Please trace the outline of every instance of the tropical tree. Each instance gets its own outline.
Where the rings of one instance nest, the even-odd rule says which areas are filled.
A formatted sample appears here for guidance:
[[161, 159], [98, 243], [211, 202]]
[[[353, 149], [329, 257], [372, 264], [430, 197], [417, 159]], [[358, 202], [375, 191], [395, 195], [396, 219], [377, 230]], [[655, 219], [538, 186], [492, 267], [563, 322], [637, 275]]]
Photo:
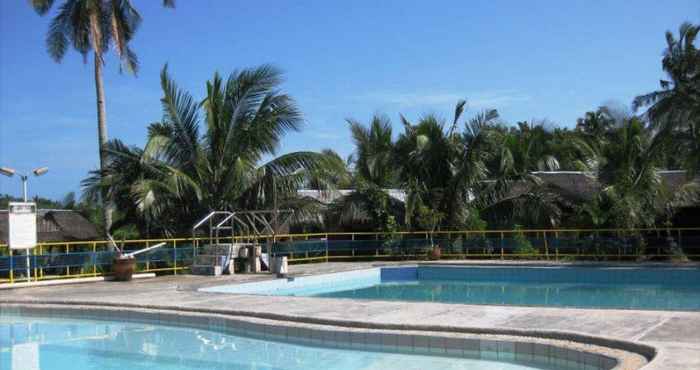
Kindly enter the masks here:
[[399, 176], [403, 187], [406, 191], [406, 224], [410, 227], [418, 224], [419, 210], [427, 206], [442, 215], [440, 224], [452, 227], [477, 227], [481, 222], [478, 213], [477, 203], [490, 192], [485, 188], [489, 173], [486, 164], [493, 152], [493, 126], [498, 119], [498, 113], [494, 110], [486, 110], [465, 121], [460, 120], [466, 105], [466, 101], [458, 101], [453, 118], [449, 124], [433, 115], [428, 115], [421, 118], [417, 124], [413, 124], [402, 116], [404, 131], [397, 140], [395, 164], [399, 170]]
[[697, 184], [689, 183], [671, 191], [661, 174], [663, 157], [658, 155], [669, 148], [668, 136], [652, 131], [639, 117], [628, 117], [611, 133], [612, 137], [610, 143], [604, 147], [602, 161], [598, 175], [602, 188], [596, 203], [604, 210], [600, 213], [605, 215], [609, 226], [627, 229], [656, 226], [658, 222], [669, 222], [679, 204], [687, 204], [697, 201]]
[[402, 206], [398, 200], [389, 194], [389, 189], [396, 185], [396, 172], [393, 165], [393, 147], [391, 122], [387, 116], [375, 115], [367, 126], [354, 119], [348, 119], [347, 122], [356, 148], [351, 159], [354, 172], [353, 181], [355, 191], [338, 199], [329, 207], [328, 218], [329, 225], [343, 225], [347, 227], [360, 225], [364, 228], [387, 231], [394, 231], [397, 226], [397, 220], [400, 216]]
[[281, 73], [272, 66], [264, 65], [260, 67], [233, 72], [226, 80], [217, 73], [206, 85], [206, 96], [202, 102], [197, 101], [186, 91], [179, 89], [168, 73], [166, 66], [161, 73], [163, 120], [148, 127], [148, 140], [144, 148], [128, 147], [118, 140], [110, 141], [107, 146], [107, 165], [103, 172], [94, 172], [84, 183], [88, 197], [104, 192], [109, 200], [126, 212], [130, 221], [140, 220], [151, 229], [170, 234], [189, 229], [196, 219], [213, 210], [233, 210], [271, 208], [294, 203], [298, 210], [302, 210], [296, 194], [298, 187], [307, 181], [309, 171], [318, 171], [329, 162], [324, 154], [312, 152], [293, 152], [263, 160], [275, 154], [284, 135], [289, 132], [300, 130], [303, 122], [302, 115], [293, 99], [280, 91]]
[[652, 124], [652, 128], [659, 131], [661, 135], [670, 136], [674, 135], [679, 149], [686, 151], [688, 160], [685, 164], [692, 174], [700, 172], [700, 51], [696, 46], [696, 40], [700, 29], [700, 25], [694, 25], [690, 23], [683, 23], [679, 28], [678, 39], [671, 31], [666, 32], [667, 47], [663, 54], [662, 63], [663, 68], [668, 78], [660, 81], [661, 89], [635, 98], [632, 106], [637, 110], [647, 108], [645, 114]]
[[[105, 171], [107, 158], [106, 146], [108, 139], [103, 74], [104, 56], [112, 45], [120, 61], [120, 69], [125, 68], [134, 75], [138, 70], [138, 59], [130, 44], [141, 22], [141, 16], [132, 5], [130, 0], [65, 0], [51, 21], [46, 39], [46, 47], [51, 57], [57, 62], [61, 61], [71, 46], [87, 60], [89, 52], [93, 54], [95, 84], [97, 104], [98, 138], [100, 169]], [[54, 4], [55, 0], [30, 0], [31, 5], [39, 15], [46, 15]], [[105, 232], [109, 232], [112, 221], [112, 208], [105, 204], [103, 208]], [[174, 7], [174, 0], [162, 0], [165, 7]]]

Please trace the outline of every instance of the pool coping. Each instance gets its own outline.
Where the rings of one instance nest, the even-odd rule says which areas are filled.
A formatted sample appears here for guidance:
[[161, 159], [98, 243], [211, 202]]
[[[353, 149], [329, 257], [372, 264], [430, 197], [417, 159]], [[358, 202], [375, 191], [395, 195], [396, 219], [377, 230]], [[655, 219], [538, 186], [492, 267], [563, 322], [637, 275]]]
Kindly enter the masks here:
[[0, 311], [12, 313], [17, 309], [21, 315], [93, 320], [122, 320], [129, 322], [168, 325], [208, 330], [253, 338], [320, 347], [457, 357], [508, 362], [534, 366], [575, 366], [580, 369], [632, 369], [639, 369], [648, 363], [656, 354], [656, 349], [650, 346], [598, 337], [588, 337], [570, 333], [521, 331], [513, 330], [472, 328], [460, 328], [452, 330], [436, 326], [355, 325], [351, 322], [334, 322], [330, 320], [290, 320], [288, 316], [255, 315], [249, 312], [241, 313], [229, 310], [193, 309], [147, 305], [84, 304], [49, 302], [16, 303], [4, 301], [0, 303]]

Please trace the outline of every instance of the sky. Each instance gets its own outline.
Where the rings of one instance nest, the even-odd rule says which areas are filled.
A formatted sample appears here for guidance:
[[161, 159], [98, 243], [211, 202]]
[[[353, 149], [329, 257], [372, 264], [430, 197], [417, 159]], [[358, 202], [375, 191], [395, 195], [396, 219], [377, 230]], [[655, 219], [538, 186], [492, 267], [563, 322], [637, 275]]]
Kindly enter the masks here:
[[[700, 22], [700, 4], [695, 0], [596, 0], [470, 1], [366, 0], [344, 1], [311, 0], [262, 2], [222, 0], [178, 0], [176, 9], [163, 9], [157, 0], [132, 0], [144, 19], [132, 45], [141, 62], [139, 75], [119, 74], [118, 61], [110, 54], [105, 63], [108, 135], [141, 147], [145, 141], [147, 125], [161, 119], [159, 73], [165, 62], [177, 83], [196, 97], [203, 98], [206, 83], [216, 71], [228, 76], [233, 70], [270, 63], [286, 72], [282, 90], [295, 98], [306, 118], [303, 132], [286, 135], [277, 153], [332, 148], [345, 157], [354, 150], [345, 119], [368, 122], [375, 113], [386, 114], [393, 121], [395, 136], [401, 130], [399, 112], [414, 120], [430, 112], [449, 119], [459, 98], [468, 100], [467, 116], [488, 108], [498, 109], [504, 121], [542, 120], [571, 128], [579, 116], [611, 101], [627, 106], [636, 95], [656, 89], [663, 75], [660, 63], [666, 29], [675, 31], [683, 21]], [[98, 165], [95, 90], [92, 63], [85, 64], [78, 53], [70, 51], [59, 65], [50, 58], [45, 48], [45, 36], [51, 15], [39, 17], [25, 0], [4, 0], [0, 2], [0, 165], [26, 172], [41, 166], [49, 166], [49, 174], [29, 180], [29, 195], [60, 199], [71, 190], [80, 194], [80, 181]], [[0, 176], [0, 193], [21, 194], [20, 179]]]

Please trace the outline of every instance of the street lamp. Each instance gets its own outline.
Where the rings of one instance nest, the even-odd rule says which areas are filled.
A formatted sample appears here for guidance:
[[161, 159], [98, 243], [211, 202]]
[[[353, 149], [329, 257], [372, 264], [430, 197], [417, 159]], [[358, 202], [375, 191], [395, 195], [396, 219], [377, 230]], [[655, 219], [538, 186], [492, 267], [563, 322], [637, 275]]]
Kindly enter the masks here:
[[[14, 176], [16, 174], [19, 176], [23, 184], [23, 200], [25, 203], [28, 201], [27, 196], [27, 187], [28, 175], [15, 172], [17, 170], [7, 167], [0, 167], [0, 174], [10, 177]], [[43, 175], [48, 172], [48, 167], [41, 167], [33, 170], [32, 172], [36, 177]]]

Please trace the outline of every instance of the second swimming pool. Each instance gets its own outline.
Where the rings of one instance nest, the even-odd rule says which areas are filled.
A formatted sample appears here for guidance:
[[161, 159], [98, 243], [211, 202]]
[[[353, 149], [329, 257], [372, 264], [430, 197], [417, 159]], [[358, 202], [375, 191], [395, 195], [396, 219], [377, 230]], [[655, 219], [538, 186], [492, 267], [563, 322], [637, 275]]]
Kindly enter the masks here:
[[280, 279], [254, 283], [226, 285], [200, 289], [208, 292], [363, 299], [438, 302], [448, 303], [514, 305], [592, 308], [679, 310], [700, 310], [700, 268], [624, 267], [600, 267], [486, 266], [441, 266], [421, 265], [417, 266], [386, 267], [288, 279]]

